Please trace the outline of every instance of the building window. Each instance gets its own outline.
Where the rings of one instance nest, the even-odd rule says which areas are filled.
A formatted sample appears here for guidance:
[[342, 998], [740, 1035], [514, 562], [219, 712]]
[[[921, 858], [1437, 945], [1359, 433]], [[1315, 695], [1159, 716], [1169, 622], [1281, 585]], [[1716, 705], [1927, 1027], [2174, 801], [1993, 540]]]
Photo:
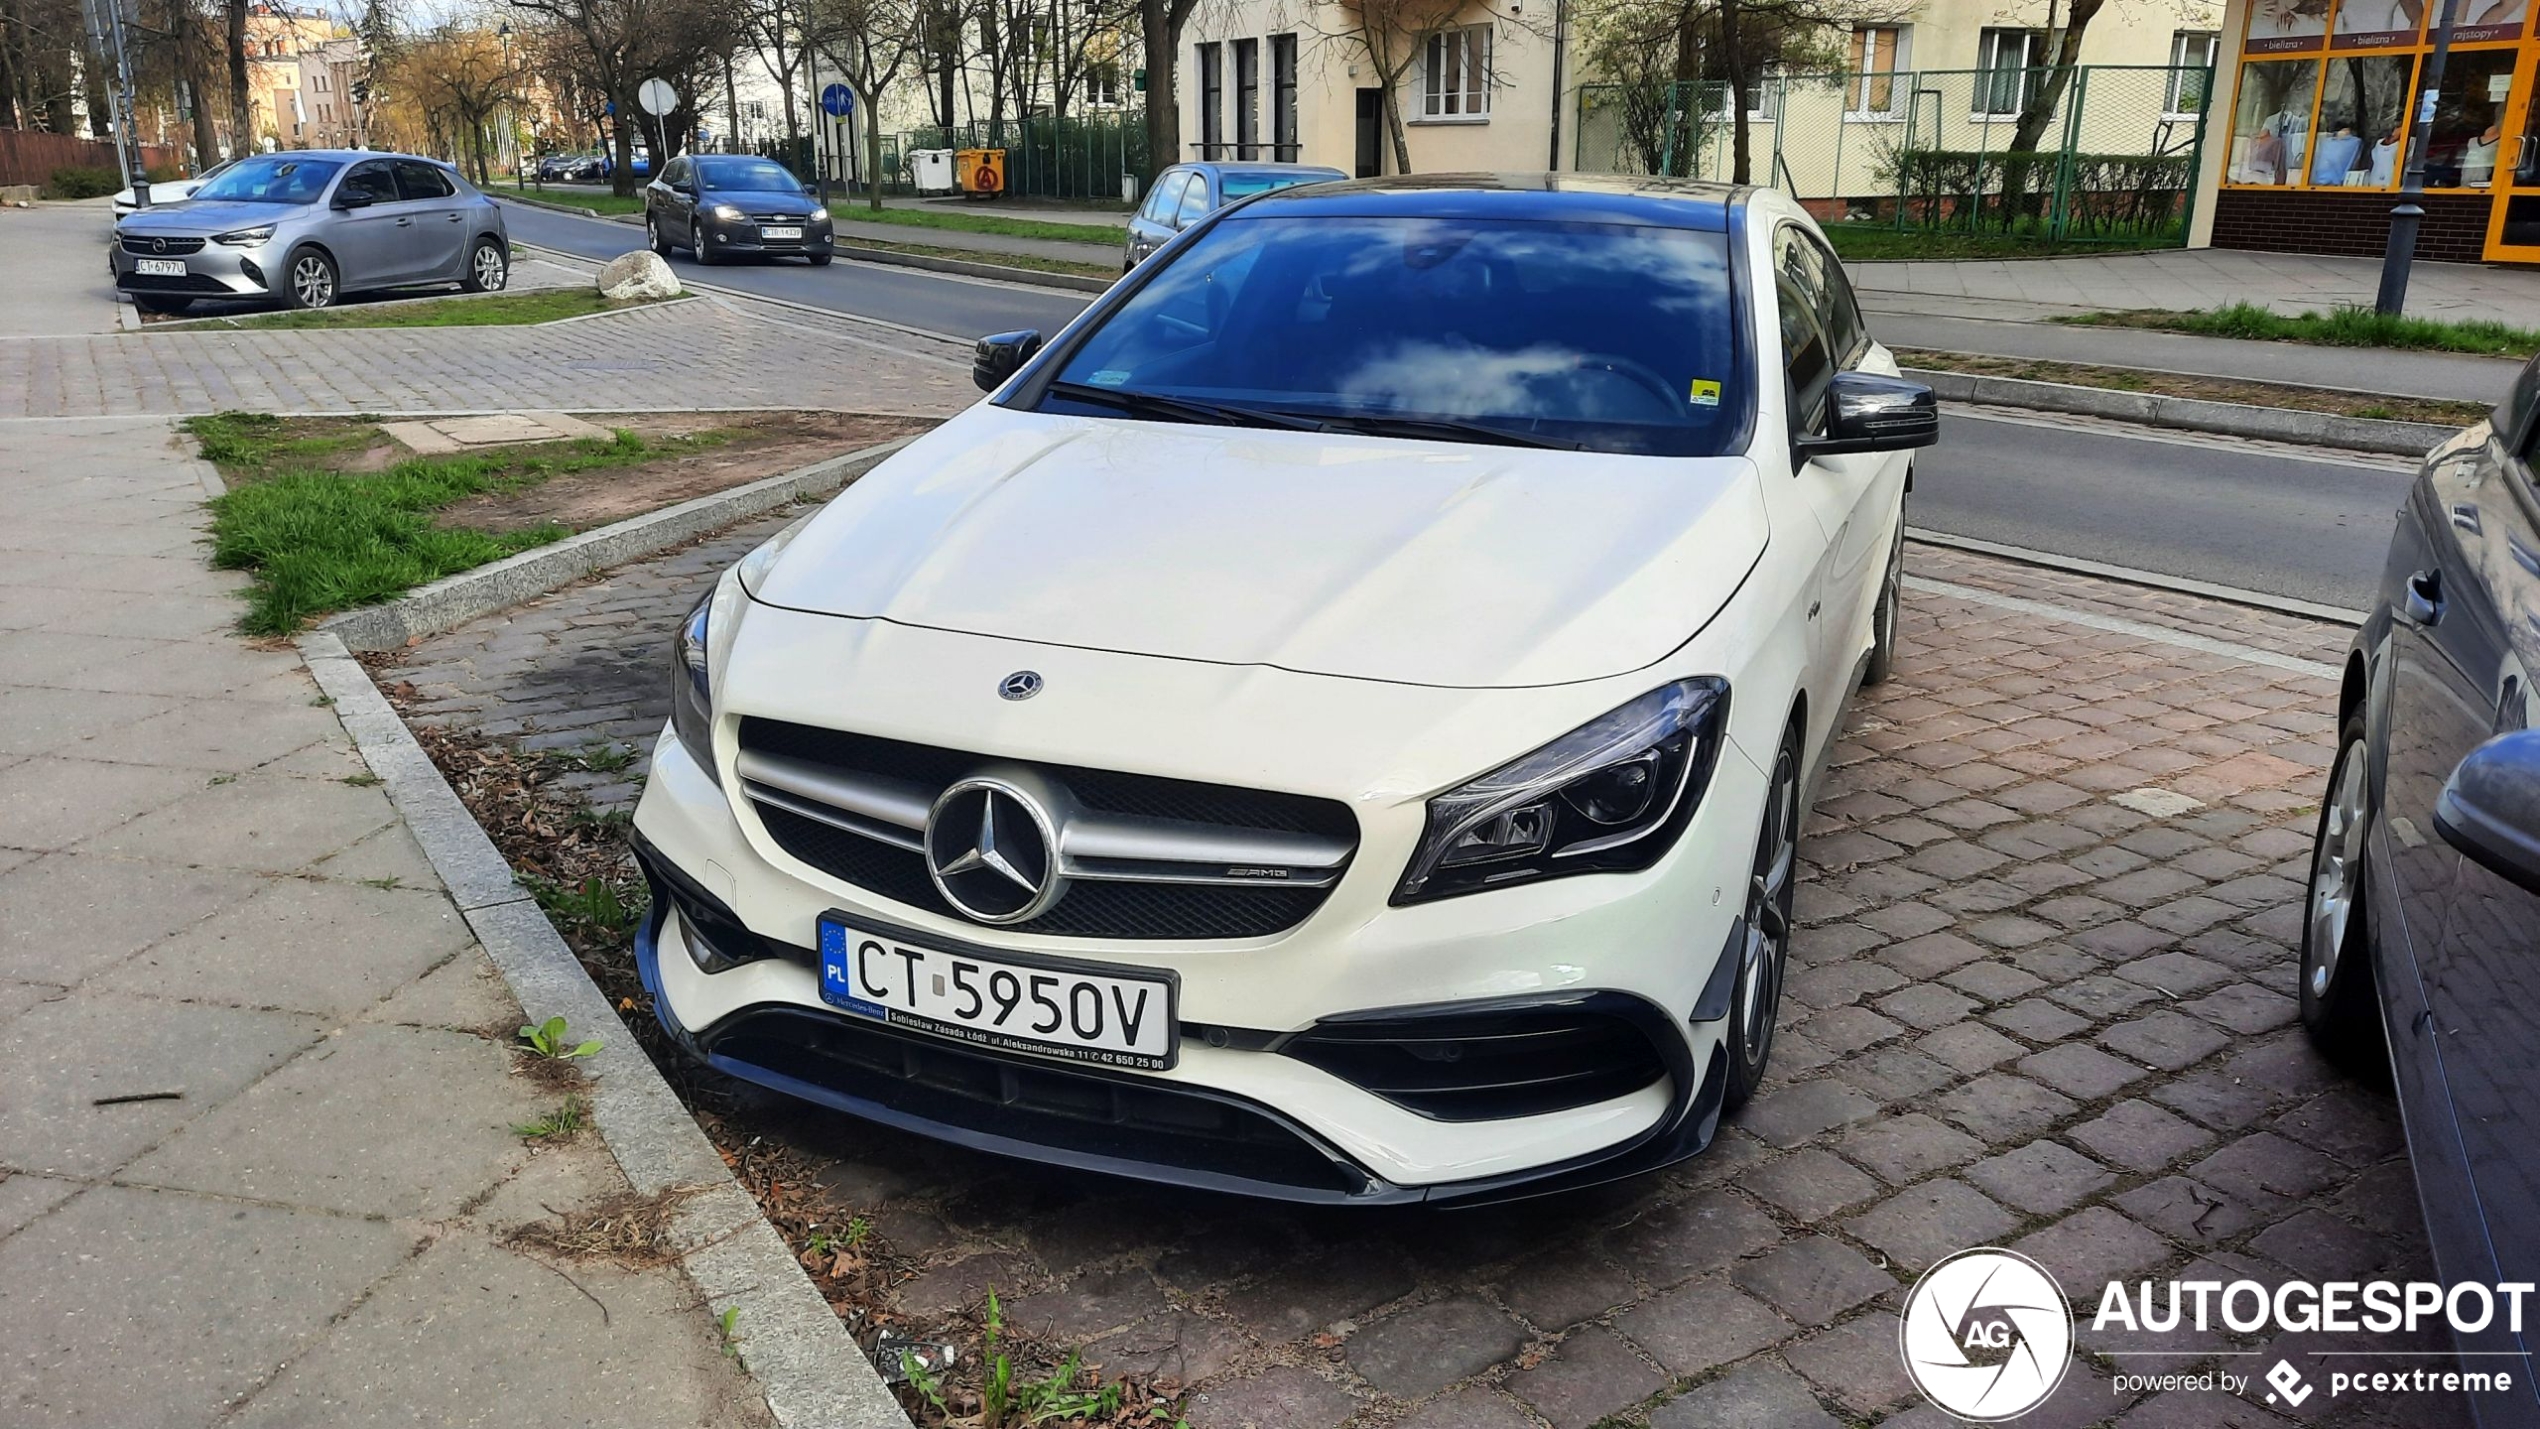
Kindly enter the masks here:
[[1489, 70], [1491, 55], [1491, 27], [1483, 25], [1433, 33], [1425, 42], [1422, 72], [1422, 118], [1435, 120], [1486, 119], [1489, 113]]
[[1987, 27], [1981, 34], [1973, 113], [1982, 116], [2013, 116], [2022, 113], [2033, 91], [2038, 69], [2044, 63], [2045, 34], [2037, 30]]
[[1905, 68], [1905, 43], [1908, 32], [1903, 26], [1862, 26], [1852, 29], [1849, 42], [1846, 108], [1849, 118], [1892, 119], [1899, 116], [1897, 74]]
[[1273, 134], [1272, 159], [1284, 162], [1299, 162], [1297, 43], [1295, 34], [1270, 36], [1273, 92], [1272, 122]]
[[1211, 42], [1196, 46], [1200, 80], [1198, 97], [1200, 105], [1199, 125], [1201, 158], [1210, 160], [1222, 158], [1223, 134], [1223, 73], [1221, 44]]
[[1258, 40], [1246, 38], [1233, 41], [1236, 104], [1235, 121], [1237, 158], [1246, 161], [1258, 160], [1259, 67]]
[[1118, 92], [1119, 67], [1116, 61], [1095, 61], [1088, 66], [1085, 83], [1085, 103], [1091, 107], [1104, 108], [1117, 107], [1119, 103]]
[[2165, 115], [2184, 117], [2202, 113], [2206, 105], [2213, 69], [2218, 59], [2219, 37], [2214, 31], [2183, 31], [2174, 33], [2170, 54], [2171, 72], [2167, 81], [2164, 105]]

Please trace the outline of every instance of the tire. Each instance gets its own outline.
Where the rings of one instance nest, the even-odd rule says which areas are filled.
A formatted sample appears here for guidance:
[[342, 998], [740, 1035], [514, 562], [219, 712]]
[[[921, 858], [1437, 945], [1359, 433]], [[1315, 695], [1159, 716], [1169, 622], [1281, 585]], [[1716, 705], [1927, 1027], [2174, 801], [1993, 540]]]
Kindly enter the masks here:
[[470, 250], [466, 273], [461, 283], [467, 291], [480, 293], [499, 292], [507, 286], [509, 257], [503, 242], [490, 237], [482, 237]]
[[1768, 1068], [1781, 994], [1786, 977], [1800, 825], [1800, 729], [1796, 722], [1785, 734], [1773, 767], [1748, 887], [1741, 961], [1732, 993], [1726, 1036], [1727, 1076], [1723, 1096], [1723, 1111], [1734, 1111], [1754, 1096]]
[[689, 243], [697, 263], [702, 266], [717, 266], [725, 260], [712, 251], [703, 226], [691, 219]]
[[334, 306], [340, 296], [340, 273], [332, 258], [317, 249], [303, 249], [293, 255], [286, 270], [283, 297], [287, 306], [296, 309], [320, 309]]
[[137, 310], [146, 314], [174, 315], [189, 311], [195, 300], [190, 296], [167, 296], [135, 293], [132, 299]]
[[2315, 1047], [2345, 1070], [2365, 1076], [2387, 1076], [2389, 1054], [2381, 1018], [2375, 968], [2378, 948], [2367, 903], [2370, 818], [2366, 723], [2360, 709], [2345, 721], [2318, 823], [2305, 901], [2298, 991], [2300, 1020]]
[[672, 255], [672, 246], [662, 234], [657, 220], [652, 214], [646, 214], [645, 223], [648, 245], [653, 253], [666, 259]]
[[1904, 524], [1900, 505], [1899, 517], [1873, 619], [1874, 644], [1863, 674], [1863, 685], [1884, 684], [1895, 671], [1897, 631], [1901, 601], [1901, 559]]

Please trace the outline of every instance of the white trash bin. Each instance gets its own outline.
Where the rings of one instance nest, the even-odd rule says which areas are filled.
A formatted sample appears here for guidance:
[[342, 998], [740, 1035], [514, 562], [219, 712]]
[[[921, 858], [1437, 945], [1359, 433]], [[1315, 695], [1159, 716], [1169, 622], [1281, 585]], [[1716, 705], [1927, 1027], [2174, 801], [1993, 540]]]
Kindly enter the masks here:
[[948, 194], [956, 189], [954, 151], [949, 149], [911, 150], [908, 156], [915, 188], [922, 194]]

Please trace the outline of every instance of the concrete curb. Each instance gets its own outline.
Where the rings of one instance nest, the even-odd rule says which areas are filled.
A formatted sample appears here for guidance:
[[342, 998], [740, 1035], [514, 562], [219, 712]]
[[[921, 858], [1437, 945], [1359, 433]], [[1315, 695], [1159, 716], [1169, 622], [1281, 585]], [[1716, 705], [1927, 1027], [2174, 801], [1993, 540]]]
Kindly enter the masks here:
[[394, 649], [417, 637], [439, 633], [606, 568], [667, 549], [802, 498], [833, 493], [915, 439], [911, 437], [880, 444], [594, 530], [439, 580], [390, 602], [346, 612], [322, 622], [318, 628], [357, 652]]
[[852, 246], [842, 240], [834, 245], [837, 256], [847, 260], [913, 268], [955, 275], [978, 277], [1096, 294], [1107, 291], [1115, 280], [1013, 267], [994, 263], [911, 254]]
[[1908, 368], [1904, 375], [1930, 385], [1941, 401], [1997, 405], [2117, 420], [2188, 431], [2415, 457], [2454, 434], [2455, 429], [2427, 424], [2349, 417], [2300, 410], [2218, 402], [1940, 370]]
[[489, 195], [501, 201], [518, 203], [527, 206], [589, 218], [598, 219], [605, 217], [595, 210], [584, 206], [571, 205], [504, 192], [489, 192]]
[[[785, 1429], [908, 1429], [908, 1418], [854, 1339], [646, 1055], [628, 1036], [603, 1036], [601, 1050], [588, 1061], [593, 1122], [637, 1194], [696, 1187], [674, 1216], [673, 1229], [685, 1270], [717, 1317], [737, 1308], [732, 1330], [742, 1363]], [[297, 642], [304, 660], [531, 1022], [561, 1015], [577, 1031], [621, 1027], [617, 1014], [371, 679], [338, 638], [321, 631]]]

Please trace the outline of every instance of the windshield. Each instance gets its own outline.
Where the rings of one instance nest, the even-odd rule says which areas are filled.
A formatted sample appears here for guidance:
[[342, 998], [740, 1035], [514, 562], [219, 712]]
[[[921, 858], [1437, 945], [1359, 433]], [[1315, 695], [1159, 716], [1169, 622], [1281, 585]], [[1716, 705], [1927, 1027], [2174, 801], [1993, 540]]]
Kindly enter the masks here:
[[1211, 227], [1082, 341], [1055, 376], [1040, 409], [1090, 415], [1352, 428], [1396, 434], [1679, 456], [1715, 454], [1743, 428], [1726, 245], [1722, 234], [1604, 223], [1372, 217], [1236, 217]]
[[1220, 176], [1222, 193], [1228, 202], [1261, 193], [1307, 183], [1331, 181], [1335, 176], [1327, 173], [1286, 174], [1234, 173]]
[[802, 187], [800, 181], [779, 165], [765, 160], [700, 160], [696, 164], [702, 188], [711, 191], [796, 192]]
[[334, 160], [274, 155], [246, 158], [202, 185], [193, 195], [195, 200], [285, 204], [315, 203], [342, 164]]

